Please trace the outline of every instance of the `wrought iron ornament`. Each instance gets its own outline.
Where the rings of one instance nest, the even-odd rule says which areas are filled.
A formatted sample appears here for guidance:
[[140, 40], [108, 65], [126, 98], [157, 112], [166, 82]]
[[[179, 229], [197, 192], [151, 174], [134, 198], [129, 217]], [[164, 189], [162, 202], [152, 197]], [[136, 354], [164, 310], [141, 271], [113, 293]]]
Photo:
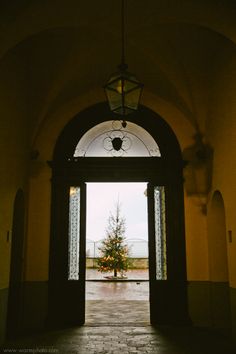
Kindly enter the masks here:
[[165, 191], [163, 186], [155, 186], [154, 189], [154, 200], [155, 222], [155, 229], [156, 251], [156, 280], [167, 280], [167, 263], [166, 240], [166, 231], [165, 208]]
[[80, 227], [80, 187], [70, 187], [69, 206], [69, 238], [68, 257], [69, 261], [68, 270], [68, 280], [79, 280], [79, 249]]
[[132, 142], [130, 138], [128, 137], [126, 132], [122, 131], [122, 128], [125, 128], [127, 124], [125, 121], [113, 121], [112, 126], [113, 130], [105, 134], [108, 135], [104, 138], [103, 143], [104, 149], [111, 153], [112, 156], [116, 156], [117, 157], [122, 156], [125, 152], [131, 148]]

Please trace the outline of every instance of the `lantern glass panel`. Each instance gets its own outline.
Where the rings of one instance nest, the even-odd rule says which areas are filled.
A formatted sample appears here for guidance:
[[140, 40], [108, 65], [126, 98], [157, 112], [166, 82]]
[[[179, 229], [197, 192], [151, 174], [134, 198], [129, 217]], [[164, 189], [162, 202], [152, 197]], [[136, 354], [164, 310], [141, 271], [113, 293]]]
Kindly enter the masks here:
[[119, 107], [122, 105], [122, 96], [118, 93], [115, 91], [106, 89], [106, 92], [109, 104], [111, 110], [114, 111]]
[[139, 86], [137, 82], [129, 80], [125, 80], [124, 89], [124, 91], [128, 93], [130, 91], [136, 90], [135, 89]]
[[136, 89], [126, 93], [124, 102], [125, 106], [133, 110], [137, 110], [137, 109], [139, 102], [141, 92], [141, 88], [138, 88]]

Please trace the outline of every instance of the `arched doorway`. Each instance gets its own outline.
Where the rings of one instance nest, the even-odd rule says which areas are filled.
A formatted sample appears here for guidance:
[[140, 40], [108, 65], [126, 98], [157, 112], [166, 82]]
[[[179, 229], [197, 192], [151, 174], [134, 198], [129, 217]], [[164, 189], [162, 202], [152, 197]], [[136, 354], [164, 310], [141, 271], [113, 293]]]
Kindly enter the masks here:
[[215, 191], [212, 198], [208, 215], [208, 225], [209, 269], [211, 285], [211, 294], [210, 298], [211, 304], [211, 315], [212, 327], [221, 330], [229, 332], [231, 326], [230, 321], [230, 304], [229, 283], [228, 266], [227, 245], [226, 228], [225, 211], [223, 197], [219, 191]]
[[[103, 122], [117, 120], [117, 116], [113, 115], [108, 109], [106, 103], [101, 103], [87, 109], [79, 114], [65, 127], [56, 144], [52, 165], [52, 212], [50, 254], [49, 292], [49, 322], [56, 324], [83, 324], [85, 319], [85, 230], [86, 208], [86, 182], [148, 182], [149, 256], [150, 302], [150, 319], [152, 324], [188, 323], [185, 242], [183, 207], [183, 185], [181, 152], [176, 138], [172, 131], [162, 118], [147, 108], [141, 107], [138, 113], [129, 116], [129, 122], [135, 124], [148, 132], [160, 148], [161, 156], [149, 157], [117, 157], [113, 158], [101, 157], [75, 157], [74, 153], [79, 141], [89, 130]], [[74, 244], [73, 248], [76, 272], [70, 273], [71, 252], [69, 231], [71, 227], [76, 228], [79, 238]], [[72, 225], [69, 216], [69, 211], [75, 200], [78, 206], [75, 210], [78, 219]], [[166, 258], [160, 249], [162, 241], [158, 235], [165, 226], [165, 246]], [[163, 207], [164, 213], [157, 210], [157, 203]], [[165, 225], [160, 225], [165, 218]], [[79, 248], [79, 256], [75, 255]], [[160, 262], [160, 253], [163, 257]]]
[[12, 230], [11, 245], [11, 262], [10, 269], [9, 290], [8, 299], [7, 322], [7, 337], [9, 338], [13, 337], [19, 333], [20, 329], [20, 320], [22, 300], [22, 285], [23, 263], [24, 232], [25, 205], [24, 204], [24, 195], [22, 190], [18, 190], [15, 199], [14, 203], [13, 218]]

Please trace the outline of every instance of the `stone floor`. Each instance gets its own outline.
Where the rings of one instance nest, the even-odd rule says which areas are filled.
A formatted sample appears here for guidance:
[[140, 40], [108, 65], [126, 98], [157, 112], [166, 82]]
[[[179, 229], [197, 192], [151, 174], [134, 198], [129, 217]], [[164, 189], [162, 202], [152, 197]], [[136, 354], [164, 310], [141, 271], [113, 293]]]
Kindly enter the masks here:
[[54, 331], [49, 331], [42, 333], [24, 337], [8, 342], [1, 348], [0, 353], [47, 353], [70, 354], [146, 354], [150, 353], [161, 354], [234, 354], [236, 353], [228, 339], [219, 334], [205, 330], [192, 327], [176, 327], [160, 326], [156, 328], [150, 325], [149, 316], [148, 285], [148, 281], [120, 282], [88, 281], [86, 284], [86, 322], [84, 326], [70, 328]]
[[27, 337], [7, 343], [0, 353], [47, 353], [70, 354], [132, 354], [136, 353], [141, 354], [151, 353], [158, 354], [236, 354], [229, 342], [222, 336], [207, 331], [189, 327], [161, 327], [155, 328], [151, 326], [137, 326], [134, 324], [129, 326], [120, 325], [114, 326], [108, 326], [104, 325], [96, 326], [86, 326], [55, 331]]

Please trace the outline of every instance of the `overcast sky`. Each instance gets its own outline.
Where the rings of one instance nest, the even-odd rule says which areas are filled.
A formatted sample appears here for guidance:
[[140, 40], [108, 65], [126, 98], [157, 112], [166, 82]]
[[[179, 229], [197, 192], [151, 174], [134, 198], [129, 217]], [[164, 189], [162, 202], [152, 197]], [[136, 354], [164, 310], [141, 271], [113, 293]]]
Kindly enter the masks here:
[[114, 213], [116, 201], [119, 199], [121, 206], [121, 215], [125, 217], [126, 221], [126, 238], [137, 238], [148, 239], [147, 224], [147, 199], [144, 193], [148, 184], [144, 183], [87, 183], [87, 238], [93, 240], [100, 240], [106, 236], [106, 232], [105, 232], [108, 222], [107, 222], [110, 212]]

